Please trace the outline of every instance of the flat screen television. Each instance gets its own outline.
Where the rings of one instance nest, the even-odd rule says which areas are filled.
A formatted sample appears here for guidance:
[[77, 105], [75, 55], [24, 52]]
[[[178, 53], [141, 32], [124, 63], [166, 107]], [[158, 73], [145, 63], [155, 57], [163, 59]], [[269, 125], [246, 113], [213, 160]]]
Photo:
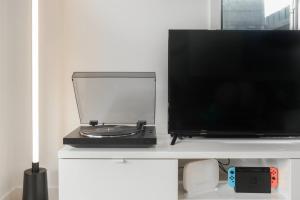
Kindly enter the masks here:
[[197, 135], [211, 137], [255, 137], [262, 136], [279, 137], [300, 136], [300, 32], [296, 31], [247, 31], [169, 30], [168, 70], [168, 130], [170, 134], [185, 136], [193, 136]]

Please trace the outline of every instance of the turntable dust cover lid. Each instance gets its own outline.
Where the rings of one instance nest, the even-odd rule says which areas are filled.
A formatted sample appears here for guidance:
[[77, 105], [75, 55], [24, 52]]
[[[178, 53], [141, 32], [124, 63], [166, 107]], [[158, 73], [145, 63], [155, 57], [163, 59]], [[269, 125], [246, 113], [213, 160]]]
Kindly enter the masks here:
[[92, 120], [98, 120], [100, 124], [135, 124], [140, 120], [146, 120], [150, 125], [155, 123], [156, 95], [156, 76], [154, 72], [74, 72], [72, 76], [73, 85], [75, 94], [78, 111], [81, 124], [87, 124]]

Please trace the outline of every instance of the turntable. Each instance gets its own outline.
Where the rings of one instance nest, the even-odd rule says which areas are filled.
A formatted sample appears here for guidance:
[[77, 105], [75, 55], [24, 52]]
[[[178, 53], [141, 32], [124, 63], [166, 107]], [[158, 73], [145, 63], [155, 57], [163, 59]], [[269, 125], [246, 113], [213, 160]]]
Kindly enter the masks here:
[[154, 123], [155, 121], [156, 85], [156, 78], [155, 73], [149, 72], [136, 72], [132, 73], [128, 72], [74, 72], [72, 79], [77, 105], [81, 126], [73, 131], [63, 139], [63, 144], [81, 148], [110, 147], [149, 147], [155, 145], [157, 141]]

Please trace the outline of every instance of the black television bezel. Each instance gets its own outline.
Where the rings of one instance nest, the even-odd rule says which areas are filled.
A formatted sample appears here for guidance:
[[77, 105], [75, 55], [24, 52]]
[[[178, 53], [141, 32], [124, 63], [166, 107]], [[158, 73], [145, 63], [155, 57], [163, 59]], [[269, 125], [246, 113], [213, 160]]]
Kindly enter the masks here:
[[[293, 138], [300, 137], [300, 131], [298, 132], [287, 132], [266, 131], [262, 132], [248, 131], [218, 131], [210, 130], [212, 131], [194, 130], [176, 130], [170, 129], [170, 117], [169, 119], [170, 111], [170, 53], [169, 55], [170, 49], [170, 33], [174, 31], [203, 31], [210, 32], [214, 31], [223, 32], [227, 32], [240, 31], [238, 30], [210, 30], [204, 29], [206, 30], [188, 29], [170, 29], [168, 32], [168, 133], [172, 136], [192, 137], [197, 136], [211, 138], [258, 138], [262, 137], [267, 138]], [[275, 31], [282, 32], [286, 32], [284, 31], [292, 32], [296, 32], [300, 34], [300, 30], [277, 30]], [[275, 30], [258, 30], [260, 31], [269, 32]], [[244, 31], [248, 31], [250, 32], [254, 30], [241, 30]]]

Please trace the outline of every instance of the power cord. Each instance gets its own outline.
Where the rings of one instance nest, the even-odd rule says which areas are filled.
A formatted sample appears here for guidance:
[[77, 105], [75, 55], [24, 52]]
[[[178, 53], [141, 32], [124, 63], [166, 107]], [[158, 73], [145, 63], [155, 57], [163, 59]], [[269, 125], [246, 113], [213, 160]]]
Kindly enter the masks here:
[[218, 160], [217, 159], [219, 166], [219, 167], [224, 173], [228, 174], [228, 172], [225, 168], [224, 166], [226, 166], [230, 165], [231, 160], [229, 159], [227, 159], [227, 163], [224, 163]]

